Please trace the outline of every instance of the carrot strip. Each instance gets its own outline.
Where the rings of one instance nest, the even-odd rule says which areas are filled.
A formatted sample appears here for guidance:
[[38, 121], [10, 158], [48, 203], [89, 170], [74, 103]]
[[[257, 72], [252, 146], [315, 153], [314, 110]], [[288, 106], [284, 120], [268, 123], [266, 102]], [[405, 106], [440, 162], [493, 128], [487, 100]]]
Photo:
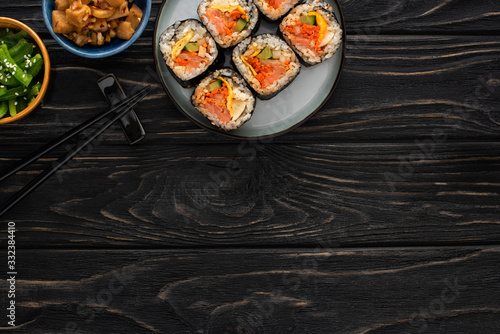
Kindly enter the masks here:
[[[314, 48], [318, 51], [322, 51], [322, 48], [318, 46], [320, 42], [319, 37], [320, 39], [320, 30], [321, 30], [319, 26], [313, 25], [304, 24], [299, 21], [294, 24], [285, 27], [284, 30], [290, 35], [294, 37], [308, 39], [315, 42], [316, 47]], [[293, 37], [291, 39], [292, 44], [294, 44]]]
[[268, 75], [273, 72], [272, 66], [271, 64], [267, 64], [267, 65], [263, 64], [258, 58], [254, 57], [255, 58], [248, 58], [247, 61], [250, 64], [257, 74], [255, 77], [261, 84], [263, 88], [267, 87], [269, 85], [267, 84], [266, 84], [265, 80]]
[[240, 18], [246, 19], [246, 15], [237, 10], [233, 10], [232, 12], [221, 11], [220, 9], [210, 8], [207, 12], [207, 16], [210, 20], [217, 21], [222, 23], [222, 25], [216, 23], [216, 27], [219, 33], [223, 34], [230, 35], [234, 32], [234, 29], [237, 23]]
[[278, 9], [280, 5], [281, 1], [272, 0], [268, 0], [265, 2], [267, 2], [269, 6], [275, 9]]

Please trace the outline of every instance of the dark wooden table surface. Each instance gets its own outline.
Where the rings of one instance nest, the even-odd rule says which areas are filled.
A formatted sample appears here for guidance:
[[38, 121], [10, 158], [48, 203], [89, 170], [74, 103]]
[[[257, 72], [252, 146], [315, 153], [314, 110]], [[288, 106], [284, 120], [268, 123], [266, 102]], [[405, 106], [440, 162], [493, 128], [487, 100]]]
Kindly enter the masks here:
[[[2, 218], [2, 278], [7, 273], [7, 220], [16, 223], [16, 327], [7, 326], [8, 281], [1, 279], [1, 324], [12, 333], [244, 333], [313, 334], [350, 333], [500, 333], [500, 2], [496, 0], [341, 0], [347, 27], [347, 53], [345, 67], [337, 90], [322, 109], [303, 126], [271, 141], [250, 143], [233, 140], [200, 129], [178, 112], [156, 77], [152, 53], [153, 26], [161, 1], [154, 0], [149, 26], [138, 42], [121, 54], [103, 60], [88, 60], [67, 53], [50, 37], [41, 17], [41, 0], [2, 0], [0, 15], [24, 21], [41, 35], [49, 50], [53, 66], [50, 89], [42, 108], [22, 121], [0, 127], [0, 169], [5, 167], [107, 107], [95, 80], [112, 71], [127, 91], [151, 84], [153, 93], [136, 108], [149, 136], [142, 143], [130, 147], [116, 127]], [[64, 146], [0, 185], [0, 201], [4, 201], [65, 151]]]

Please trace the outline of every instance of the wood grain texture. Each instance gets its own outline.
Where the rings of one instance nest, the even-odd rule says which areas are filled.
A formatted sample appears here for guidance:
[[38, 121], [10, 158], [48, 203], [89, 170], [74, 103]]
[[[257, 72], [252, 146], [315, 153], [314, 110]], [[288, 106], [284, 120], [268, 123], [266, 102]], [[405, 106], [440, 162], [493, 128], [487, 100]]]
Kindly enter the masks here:
[[[345, 69], [336, 92], [313, 118], [296, 130], [271, 141], [237, 142], [198, 128], [176, 110], [158, 82], [152, 57], [152, 39], [155, 16], [162, 1], [154, 0], [151, 20], [139, 41], [120, 55], [93, 62], [65, 52], [49, 35], [41, 16], [41, 0], [2, 0], [0, 15], [22, 20], [39, 32], [49, 48], [53, 67], [51, 85], [42, 108], [20, 122], [0, 127], [0, 170], [106, 107], [95, 80], [113, 71], [128, 93], [151, 84], [154, 92], [136, 108], [149, 136], [145, 141], [129, 147], [117, 126], [1, 219], [16, 221], [16, 284], [17, 328], [5, 328], [5, 314], [1, 312], [0, 330], [11, 333], [42, 333], [295, 334], [332, 334], [497, 333], [500, 326], [499, 244], [500, 240], [500, 84], [499, 1], [340, 0], [346, 18], [347, 50]], [[64, 146], [0, 185], [0, 201], [4, 201], [69, 148]], [[6, 310], [8, 282], [0, 279], [1, 309]], [[5, 233], [0, 232], [0, 259], [7, 260], [4, 249]]]
[[[179, 145], [141, 145], [132, 147], [104, 142], [70, 164], [9, 213], [4, 219], [14, 219], [19, 223], [21, 247], [141, 247], [255, 245], [308, 245], [325, 244], [339, 246], [421, 245], [497, 243], [500, 239], [499, 229], [500, 205], [500, 160], [498, 143], [477, 143], [461, 144], [442, 142], [437, 137], [433, 140], [402, 144], [382, 144], [280, 145], [273, 144]], [[1, 191], [1, 199], [6, 199], [53, 160], [47, 158], [6, 182]], [[28, 153], [32, 145], [17, 145], [19, 158]], [[5, 166], [10, 159], [0, 161], [0, 166]]]
[[[48, 250], [20, 251], [16, 303], [19, 316], [16, 327], [9, 330], [14, 333], [123, 333], [124, 329], [132, 333], [207, 334], [235, 334], [246, 328], [245, 333], [313, 334], [350, 333], [496, 333], [500, 325], [500, 295], [498, 265], [500, 248], [460, 248], [347, 249], [341, 250], [319, 247], [314, 249], [190, 251], [66, 251]], [[7, 286], [3, 279], [0, 286]]]

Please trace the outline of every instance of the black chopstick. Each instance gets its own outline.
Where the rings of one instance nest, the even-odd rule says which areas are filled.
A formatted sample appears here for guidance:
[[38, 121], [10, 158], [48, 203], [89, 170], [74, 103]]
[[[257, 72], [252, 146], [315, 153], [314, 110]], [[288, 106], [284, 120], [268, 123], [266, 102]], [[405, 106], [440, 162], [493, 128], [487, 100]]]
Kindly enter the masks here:
[[42, 156], [59, 146], [67, 140], [75, 136], [109, 115], [126, 105], [130, 102], [143, 95], [149, 86], [148, 86], [130, 97], [121, 101], [121, 102], [111, 109], [104, 113], [101, 113], [91, 118], [85, 122], [79, 125], [57, 138], [51, 141], [36, 151], [30, 154], [18, 162], [8, 167], [4, 170], [0, 172], [0, 182], [6, 179]]
[[[96, 138], [109, 128], [112, 124], [125, 115], [149, 93], [151, 87], [147, 86], [136, 94], [125, 100], [118, 105], [107, 112], [102, 114], [105, 116], [113, 112], [118, 112], [115, 116], [98, 129], [84, 141], [80, 143], [73, 149], [57, 160], [57, 162], [40, 174], [34, 179], [19, 191], [0, 207], [0, 217], [4, 214], [20, 201], [27, 196], [58, 170], [62, 166], [71, 159]], [[78, 132], [73, 134], [73, 136], [82, 131], [83, 129]], [[99, 117], [98, 120], [102, 119], [104, 117]], [[93, 123], [97, 122], [95, 119]]]

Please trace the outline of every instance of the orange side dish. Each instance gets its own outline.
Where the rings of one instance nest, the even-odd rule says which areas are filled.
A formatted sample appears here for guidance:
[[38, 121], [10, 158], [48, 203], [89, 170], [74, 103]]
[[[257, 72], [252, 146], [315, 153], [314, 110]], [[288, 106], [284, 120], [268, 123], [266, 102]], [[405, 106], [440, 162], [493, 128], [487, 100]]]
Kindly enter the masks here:
[[88, 43], [100, 46], [110, 42], [115, 37], [126, 40], [131, 38], [140, 24], [143, 17], [143, 11], [136, 5], [126, 0], [55, 0], [55, 4], [56, 10], [52, 11], [52, 28], [55, 33], [62, 34], [79, 46], [83, 46]]

